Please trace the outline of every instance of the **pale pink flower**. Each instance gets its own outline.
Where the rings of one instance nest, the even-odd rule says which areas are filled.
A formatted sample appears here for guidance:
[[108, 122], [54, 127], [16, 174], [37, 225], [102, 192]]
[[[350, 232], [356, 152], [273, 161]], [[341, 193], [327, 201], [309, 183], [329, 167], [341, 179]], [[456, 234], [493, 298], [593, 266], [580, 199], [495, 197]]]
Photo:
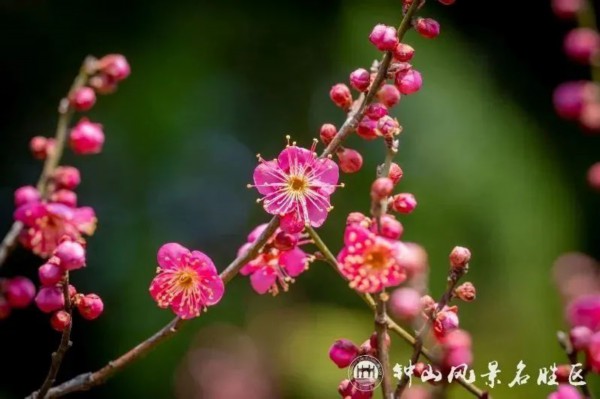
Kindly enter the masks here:
[[157, 257], [158, 263], [157, 275], [150, 284], [150, 294], [161, 308], [170, 307], [175, 314], [183, 319], [189, 319], [199, 316], [202, 310], [219, 302], [224, 293], [224, 284], [219, 276], [215, 266], [211, 259], [200, 251], [191, 251], [177, 243], [169, 243], [164, 245], [159, 249]]
[[[269, 239], [261, 251], [258, 256], [245, 265], [239, 272], [243, 275], [250, 275], [250, 281], [253, 288], [257, 293], [262, 294], [269, 292], [275, 295], [279, 292], [279, 285], [285, 292], [289, 287], [289, 283], [308, 268], [310, 258], [303, 250], [298, 247], [302, 242], [298, 240], [300, 234], [291, 234], [295, 240], [290, 240], [295, 244], [286, 250], [279, 249], [282, 246], [277, 244], [277, 237], [283, 232], [279, 229]], [[248, 242], [241, 247], [237, 253], [240, 255], [244, 254], [266, 228], [267, 224], [262, 224], [254, 229], [248, 237]]]
[[23, 223], [24, 228], [20, 236], [20, 243], [40, 257], [46, 258], [50, 256], [63, 238], [67, 237], [75, 241], [79, 241], [83, 234], [90, 236], [94, 233], [96, 226], [96, 218], [94, 210], [90, 207], [74, 208], [58, 203], [51, 203], [40, 202], [36, 203], [27, 203], [17, 208], [14, 214], [14, 219]]
[[[277, 159], [266, 161], [260, 158], [260, 163], [256, 168], [253, 175], [255, 186], [261, 195], [265, 196], [262, 199], [264, 208], [268, 213], [282, 217], [287, 217], [317, 228], [323, 224], [331, 207], [329, 198], [338, 186], [339, 172], [337, 164], [329, 158], [318, 158], [314, 146], [309, 150], [289, 144], [280, 154]], [[286, 232], [294, 233], [286, 229], [287, 223], [281, 226]]]
[[338, 259], [340, 271], [350, 282], [350, 287], [360, 292], [373, 293], [380, 291], [385, 287], [395, 286], [403, 282], [406, 278], [406, 272], [404, 264], [405, 246], [400, 242], [379, 236], [359, 224], [351, 224], [346, 227], [344, 240], [345, 246], [339, 254]]

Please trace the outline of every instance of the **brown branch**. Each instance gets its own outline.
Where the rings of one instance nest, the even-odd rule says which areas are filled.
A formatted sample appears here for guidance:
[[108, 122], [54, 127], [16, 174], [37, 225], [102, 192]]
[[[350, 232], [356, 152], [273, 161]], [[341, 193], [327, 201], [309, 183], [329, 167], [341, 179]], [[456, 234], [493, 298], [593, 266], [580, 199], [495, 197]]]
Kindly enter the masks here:
[[[568, 335], [562, 331], [557, 332], [557, 338], [560, 345], [564, 350], [566, 355], [569, 360], [571, 365], [579, 364], [577, 357], [577, 352], [574, 348]], [[587, 368], [582, 371], [582, 379], [585, 384], [579, 386], [580, 390], [582, 393], [585, 399], [592, 399], [593, 397], [588, 387], [586, 378], [587, 378], [588, 369]]]
[[[73, 82], [66, 97], [62, 99], [59, 103], [58, 111], [59, 115], [55, 136], [55, 145], [52, 152], [46, 158], [43, 169], [36, 186], [42, 198], [46, 199], [48, 196], [48, 183], [52, 176], [61, 159], [67, 138], [68, 128], [73, 115], [74, 111], [69, 104], [68, 98], [70, 94], [87, 83], [89, 77], [95, 67], [94, 65], [96, 60], [92, 57], [87, 57], [84, 61], [77, 76]], [[18, 237], [23, 228], [22, 222], [14, 222], [10, 229], [0, 244], [0, 266], [1, 268], [8, 256], [16, 246]]]
[[[69, 325], [63, 330], [60, 343], [56, 351], [52, 355], [51, 365], [47, 375], [40, 389], [35, 393], [30, 396], [34, 399], [44, 399], [50, 388], [51, 388], [55, 381], [65, 355], [72, 344], [70, 337], [72, 326], [72, 317], [69, 324]], [[63, 294], [65, 305], [65, 309], [71, 317], [72, 311], [69, 289], [69, 274], [67, 271], [63, 280]]]

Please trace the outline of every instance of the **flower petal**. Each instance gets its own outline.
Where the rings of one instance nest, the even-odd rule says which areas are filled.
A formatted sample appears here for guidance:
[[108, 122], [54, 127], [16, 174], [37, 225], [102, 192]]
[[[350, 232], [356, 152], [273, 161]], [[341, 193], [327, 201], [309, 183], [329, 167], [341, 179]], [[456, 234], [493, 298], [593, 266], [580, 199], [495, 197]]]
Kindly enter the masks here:
[[214, 275], [207, 279], [203, 279], [201, 288], [204, 298], [203, 297], [204, 305], [209, 306], [215, 305], [220, 301], [224, 294], [225, 287], [223, 282], [218, 275]]
[[190, 265], [195, 269], [204, 273], [206, 272], [217, 275], [218, 273], [217, 269], [212, 260], [212, 259], [205, 254], [200, 251], [195, 250], [191, 252]]
[[48, 214], [45, 204], [41, 203], [26, 203], [15, 210], [14, 215], [14, 220], [21, 222], [27, 226], [33, 226], [38, 219]]
[[306, 149], [300, 147], [294, 146], [289, 146], [282, 151], [279, 155], [277, 161], [280, 168], [287, 174], [296, 172], [298, 170], [298, 166], [302, 166], [304, 169], [307, 164], [311, 164], [316, 159], [316, 155], [312, 152]]
[[95, 211], [90, 207], [82, 207], [75, 210], [72, 222], [77, 228], [81, 232], [89, 236], [93, 235], [95, 231], [97, 222]]
[[258, 226], [252, 230], [252, 231], [248, 236], [247, 240], [249, 243], [253, 243], [262, 233], [266, 228], [269, 224], [265, 223]]
[[164, 269], [176, 269], [180, 267], [182, 259], [184, 255], [190, 255], [190, 251], [188, 249], [177, 243], [167, 243], [162, 246], [159, 250], [157, 256], [157, 261], [160, 266]]
[[299, 217], [299, 213], [297, 210], [293, 210], [293, 211], [284, 215], [280, 217], [280, 229], [289, 234], [297, 234], [303, 231], [305, 227], [305, 222]]
[[318, 182], [320, 190], [324, 195], [331, 195], [336, 190], [339, 179], [339, 167], [333, 160], [326, 158], [320, 159], [315, 162], [313, 171], [311, 175], [311, 182], [314, 181]]
[[157, 303], [160, 308], [166, 308], [170, 306], [170, 301], [166, 292], [173, 284], [173, 277], [172, 273], [160, 273], [155, 276], [150, 285], [149, 290], [150, 294]]
[[260, 294], [265, 294], [272, 287], [276, 280], [277, 276], [272, 268], [263, 268], [262, 270], [258, 270], [250, 276], [251, 285], [256, 292]]
[[276, 191], [278, 187], [276, 184], [285, 182], [285, 176], [282, 170], [280, 169], [276, 160], [266, 161], [260, 163], [255, 169], [253, 173], [253, 177], [254, 183], [259, 193], [266, 195]]
[[279, 262], [280, 266], [284, 269], [290, 277], [295, 277], [299, 275], [306, 270], [307, 263], [308, 259], [306, 253], [302, 250], [297, 247], [289, 251], [284, 252], [280, 255]]
[[309, 219], [312, 227], [320, 227], [325, 221], [328, 215], [329, 204], [320, 198], [309, 198], [306, 205]]

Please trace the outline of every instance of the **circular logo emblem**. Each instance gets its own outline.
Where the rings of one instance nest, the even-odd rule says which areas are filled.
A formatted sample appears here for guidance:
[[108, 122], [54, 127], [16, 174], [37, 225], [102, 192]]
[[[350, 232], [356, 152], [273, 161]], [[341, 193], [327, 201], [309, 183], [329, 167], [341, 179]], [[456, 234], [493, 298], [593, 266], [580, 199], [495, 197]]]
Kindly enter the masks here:
[[356, 389], [360, 391], [373, 391], [380, 385], [383, 378], [383, 369], [381, 364], [377, 358], [367, 355], [363, 355], [356, 358], [351, 364], [348, 370], [349, 374], [348, 378]]

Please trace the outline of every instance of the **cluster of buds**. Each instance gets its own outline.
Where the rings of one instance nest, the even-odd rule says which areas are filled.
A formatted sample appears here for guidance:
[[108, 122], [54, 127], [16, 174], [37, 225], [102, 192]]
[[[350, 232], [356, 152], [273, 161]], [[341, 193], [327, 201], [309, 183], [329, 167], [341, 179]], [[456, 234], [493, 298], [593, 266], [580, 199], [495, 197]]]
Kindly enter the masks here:
[[[565, 82], [557, 87], [554, 93], [554, 106], [559, 116], [565, 119], [577, 121], [585, 131], [596, 133], [600, 132], [600, 89], [595, 82], [587, 80]], [[564, 41], [564, 51], [568, 58], [579, 64], [596, 67], [600, 61], [600, 34], [595, 27], [587, 27], [581, 26], [572, 29], [566, 35]], [[593, 13], [593, 10], [589, 9], [586, 1], [578, 0], [553, 0], [552, 7], [558, 18], [569, 20], [577, 20], [578, 16], [588, 12]]]
[[35, 298], [36, 305], [43, 313], [52, 313], [50, 321], [53, 328], [58, 331], [62, 331], [71, 324], [71, 307], [76, 307], [83, 318], [93, 320], [100, 316], [104, 308], [101, 298], [95, 294], [80, 295], [72, 284], [67, 285], [67, 273], [86, 267], [86, 251], [83, 244], [65, 237], [54, 251], [52, 257], [37, 270], [41, 286]]

